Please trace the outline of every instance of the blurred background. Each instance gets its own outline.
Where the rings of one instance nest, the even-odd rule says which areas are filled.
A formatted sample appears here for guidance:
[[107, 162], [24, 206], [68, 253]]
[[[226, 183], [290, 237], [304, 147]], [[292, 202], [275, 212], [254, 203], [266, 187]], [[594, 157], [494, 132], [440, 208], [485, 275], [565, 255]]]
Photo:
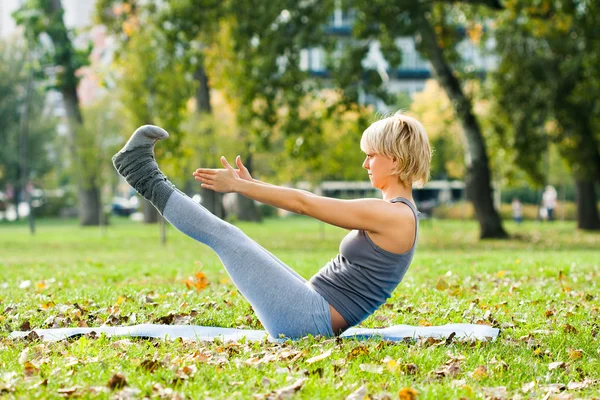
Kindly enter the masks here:
[[32, 234], [39, 219], [76, 218], [84, 226], [106, 226], [115, 218], [131, 218], [144, 223], [160, 222], [156, 211], [117, 176], [109, 159], [140, 124], [158, 124], [172, 135], [155, 149], [161, 168], [177, 186], [221, 218], [252, 221], [281, 215], [275, 210], [234, 195], [223, 196], [201, 189], [190, 174], [198, 167], [217, 167], [220, 154], [232, 160], [238, 153], [256, 178], [340, 198], [380, 196], [367, 179], [359, 144], [363, 129], [386, 113], [403, 110], [423, 122], [434, 150], [430, 183], [415, 191], [415, 198], [425, 218], [476, 219], [482, 239], [507, 237], [504, 220], [551, 222], [555, 220], [574, 220], [578, 229], [600, 230], [598, 211], [600, 172], [600, 2], [589, 0], [482, 0], [458, 1], [342, 0], [304, 1], [276, 0], [0, 0], [0, 226], [28, 222]]

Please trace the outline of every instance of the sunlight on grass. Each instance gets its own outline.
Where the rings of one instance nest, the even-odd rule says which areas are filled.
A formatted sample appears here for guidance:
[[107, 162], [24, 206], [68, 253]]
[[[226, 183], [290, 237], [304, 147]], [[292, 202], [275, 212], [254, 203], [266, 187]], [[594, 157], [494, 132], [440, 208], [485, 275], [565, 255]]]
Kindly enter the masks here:
[[[430, 343], [423, 341], [398, 343], [310, 338], [282, 343], [195, 343], [172, 341], [83, 337], [53, 344], [7, 339], [10, 331], [69, 326], [130, 325], [140, 323], [172, 323], [262, 329], [249, 305], [232, 285], [214, 252], [170, 228], [166, 246], [159, 245], [159, 227], [141, 225], [115, 218], [105, 232], [97, 228], [82, 228], [71, 222], [46, 221], [39, 225], [37, 235], [29, 236], [26, 225], [0, 225], [0, 392], [19, 398], [80, 396], [105, 398], [115, 391], [121, 396], [171, 398], [184, 393], [196, 398], [246, 398], [259, 395], [276, 397], [294, 393], [301, 398], [342, 398], [355, 392], [377, 398], [411, 396], [410, 388], [422, 398], [542, 397], [553, 390], [588, 397], [600, 392], [600, 294], [599, 285], [600, 235], [576, 231], [572, 223], [541, 224], [532, 222], [519, 226], [506, 224], [515, 237], [507, 241], [477, 241], [477, 224], [469, 221], [423, 221], [418, 250], [410, 270], [387, 304], [361, 324], [365, 327], [384, 327], [396, 324], [435, 325], [450, 323], [482, 323], [502, 328], [501, 336], [493, 343], [468, 342]], [[335, 256], [344, 231], [305, 218], [295, 217], [256, 224], [238, 224], [247, 234], [307, 278]]]

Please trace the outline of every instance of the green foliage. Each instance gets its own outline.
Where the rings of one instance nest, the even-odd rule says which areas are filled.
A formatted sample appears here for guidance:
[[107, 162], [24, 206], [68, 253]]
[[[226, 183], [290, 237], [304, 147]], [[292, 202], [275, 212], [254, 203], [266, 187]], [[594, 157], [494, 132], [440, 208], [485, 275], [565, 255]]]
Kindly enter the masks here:
[[91, 47], [82, 50], [74, 48], [72, 41], [72, 32], [66, 29], [63, 18], [64, 14], [62, 7], [56, 8], [53, 1], [39, 0], [27, 0], [13, 15], [16, 23], [23, 26], [27, 37], [32, 43], [40, 40], [41, 34], [45, 34], [52, 40], [52, 46], [44, 48], [47, 66], [53, 67], [52, 78], [54, 82], [54, 87], [60, 90], [67, 88], [76, 88], [79, 80], [75, 72], [82, 67], [89, 64], [89, 55], [91, 51]]
[[494, 93], [498, 100], [498, 112], [504, 114], [511, 124], [503, 126], [513, 138], [514, 146], [518, 152], [517, 162], [525, 169], [536, 182], [543, 183], [548, 179], [547, 168], [541, 156], [546, 150], [549, 142], [557, 143], [562, 156], [566, 159], [573, 174], [581, 179], [593, 176], [600, 177], [600, 131], [596, 128], [600, 115], [597, 99], [600, 94], [600, 74], [597, 67], [600, 48], [597, 32], [600, 8], [597, 2], [563, 0], [554, 2], [542, 1], [532, 4], [526, 1], [514, 1], [507, 3], [507, 9], [499, 18], [495, 35], [498, 40], [499, 66], [496, 76]]
[[[0, 42], [0, 189], [6, 184], [11, 184], [18, 187], [21, 179], [20, 139], [20, 131], [21, 117], [26, 99], [27, 75], [33, 71], [37, 66], [35, 62], [27, 61], [26, 56], [28, 50], [24, 43], [19, 41], [12, 42]], [[29, 109], [27, 125], [28, 147], [27, 151], [30, 176], [36, 183], [40, 183], [53, 167], [52, 157], [57, 155], [52, 148], [52, 143], [55, 133], [56, 121], [44, 112], [44, 92], [38, 83], [33, 82], [28, 105]]]
[[305, 106], [311, 102], [318, 87], [318, 82], [309, 79], [308, 73], [300, 69], [300, 50], [322, 44], [324, 24], [332, 9], [330, 0], [315, 7], [310, 3], [285, 0], [258, 3], [246, 0], [227, 3], [227, 16], [221, 21], [219, 35], [209, 52], [207, 62], [216, 87], [222, 88], [233, 105], [241, 128], [255, 137], [261, 146], [268, 148], [273, 130], [278, 129], [288, 138], [287, 147], [289, 154], [298, 157], [315, 158], [323, 142], [319, 119], [323, 118], [309, 112]]
[[428, 80], [423, 91], [414, 95], [410, 109], [410, 113], [416, 117], [424, 126], [434, 153], [431, 166], [431, 179], [463, 179], [465, 174], [464, 155], [464, 137], [451, 104], [447, 97], [437, 82], [433, 80]]

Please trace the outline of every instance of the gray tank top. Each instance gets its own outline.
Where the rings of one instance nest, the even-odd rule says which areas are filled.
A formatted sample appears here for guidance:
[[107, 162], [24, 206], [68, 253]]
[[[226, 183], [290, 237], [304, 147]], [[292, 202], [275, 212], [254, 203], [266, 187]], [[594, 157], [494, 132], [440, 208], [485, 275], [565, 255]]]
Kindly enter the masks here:
[[413, 204], [405, 198], [400, 197], [391, 200], [392, 203], [401, 202], [409, 206], [415, 215], [416, 229], [415, 240], [410, 250], [402, 254], [392, 253], [381, 248], [374, 243], [363, 230], [353, 230], [345, 236], [340, 245], [339, 254], [310, 279], [310, 283], [319, 294], [332, 306], [337, 310], [350, 326], [356, 325], [365, 319], [390, 297], [393, 291], [403, 278], [412, 260], [417, 242], [419, 213]]

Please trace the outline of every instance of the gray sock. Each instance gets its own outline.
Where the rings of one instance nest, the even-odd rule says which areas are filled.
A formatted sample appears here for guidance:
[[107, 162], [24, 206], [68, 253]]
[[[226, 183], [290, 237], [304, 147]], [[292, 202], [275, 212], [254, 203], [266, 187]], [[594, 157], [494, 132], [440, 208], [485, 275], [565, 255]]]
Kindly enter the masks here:
[[155, 143], [159, 140], [168, 138], [168, 133], [160, 127], [149, 125], [144, 125], [136, 130], [123, 148], [116, 154], [112, 158], [113, 164], [120, 175], [141, 195], [155, 206], [161, 214], [171, 194], [176, 190], [174, 186], [162, 173], [159, 169], [154, 157], [153, 149]]

